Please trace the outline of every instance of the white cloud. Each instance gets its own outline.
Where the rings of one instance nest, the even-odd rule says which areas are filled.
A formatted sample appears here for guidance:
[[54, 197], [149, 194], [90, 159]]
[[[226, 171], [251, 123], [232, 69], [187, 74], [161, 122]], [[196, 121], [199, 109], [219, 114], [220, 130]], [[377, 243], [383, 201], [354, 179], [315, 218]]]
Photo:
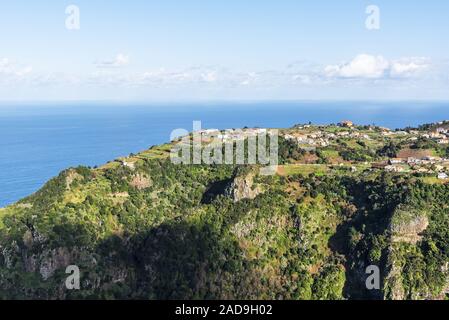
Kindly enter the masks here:
[[253, 72], [250, 72], [244, 75], [244, 78], [241, 82], [240, 80], [240, 85], [247, 86], [253, 84], [258, 80], [259, 76], [257, 73]]
[[4, 72], [2, 71], [5, 70], [9, 65], [10, 67], [10, 63], [9, 59], [5, 58], [1, 58], [3, 59], [0, 59], [0, 72]]
[[424, 84], [429, 86], [446, 85], [449, 81], [447, 70], [449, 70], [449, 62], [440, 66], [436, 60], [431, 63], [429, 59], [421, 58], [405, 58], [390, 60], [383, 57], [365, 54], [357, 56], [348, 62], [334, 65], [319, 64], [301, 61], [288, 65], [284, 68], [249, 70], [234, 70], [215, 65], [209, 66], [196, 66], [168, 69], [164, 68], [148, 69], [133, 71], [129, 69], [116, 69], [130, 64], [129, 56], [118, 54], [114, 59], [99, 63], [88, 72], [52, 72], [34, 71], [32, 67], [4, 58], [0, 58], [0, 87], [33, 90], [37, 88], [44, 90], [61, 89], [93, 93], [98, 90], [114, 94], [132, 94], [136, 92], [160, 94], [171, 92], [173, 96], [180, 92], [184, 92], [186, 96], [198, 94], [210, 94], [214, 97], [227, 97], [242, 94], [253, 97], [272, 96], [277, 92], [281, 98], [302, 98], [315, 95], [321, 97], [321, 92], [330, 92], [339, 96], [342, 92], [361, 96], [383, 91], [387, 92], [421, 92]]
[[407, 77], [412, 76], [421, 72], [429, 68], [430, 64], [429, 59], [423, 58], [407, 58], [401, 59], [396, 61], [392, 63], [391, 70], [391, 76], [396, 77]]
[[429, 60], [418, 58], [407, 58], [390, 61], [381, 56], [373, 56], [364, 54], [358, 56], [349, 62], [325, 67], [319, 65], [307, 63], [297, 63], [288, 65], [285, 69], [263, 70], [247, 72], [232, 70], [217, 66], [196, 66], [180, 69], [167, 69], [163, 68], [133, 73], [123, 73], [117, 74], [111, 70], [103, 70], [90, 78], [90, 82], [102, 85], [110, 84], [128, 86], [136, 86], [156, 88], [179, 88], [184, 87], [228, 89], [233, 88], [269, 89], [280, 88], [300, 88], [337, 85], [340, 81], [343, 85], [346, 79], [374, 80], [407, 78], [426, 68]]
[[384, 57], [380, 56], [374, 56], [365, 54], [361, 54], [356, 57], [348, 63], [344, 63], [339, 65], [330, 65], [325, 68], [325, 72], [327, 76], [331, 77], [348, 78], [363, 78], [374, 79], [383, 78], [386, 74], [390, 67], [390, 63]]
[[97, 67], [104, 68], [112, 68], [123, 67], [129, 65], [130, 61], [130, 57], [127, 55], [120, 53], [119, 52], [114, 59], [110, 60], [101, 61], [96, 63]]
[[33, 69], [31, 66], [26, 66], [17, 63], [7, 58], [0, 58], [0, 81], [4, 84], [10, 83], [14, 83], [20, 80], [24, 80], [29, 75], [32, 73]]
[[382, 56], [376, 56], [365, 54], [360, 54], [351, 61], [337, 65], [328, 65], [324, 70], [327, 77], [338, 78], [369, 79], [397, 78], [406, 77], [411, 77], [428, 68], [430, 63], [428, 58], [403, 58], [396, 60], [388, 60]]

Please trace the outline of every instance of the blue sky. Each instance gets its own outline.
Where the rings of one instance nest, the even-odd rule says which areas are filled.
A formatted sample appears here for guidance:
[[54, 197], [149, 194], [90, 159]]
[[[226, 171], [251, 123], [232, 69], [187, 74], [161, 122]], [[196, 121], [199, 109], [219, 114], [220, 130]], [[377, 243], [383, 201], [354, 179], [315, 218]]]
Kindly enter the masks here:
[[[111, 1], [91, 0], [55, 1], [3, 0], [0, 5], [0, 100], [106, 100], [135, 101], [234, 100], [318, 99], [420, 99], [449, 100], [449, 2], [445, 0], [411, 1], [399, 0], [343, 0], [302, 0], [158, 0]], [[65, 22], [68, 16], [65, 11], [68, 5], [76, 5], [80, 11], [80, 30], [67, 30]], [[376, 5], [380, 11], [380, 30], [370, 30], [365, 27], [368, 5]]]

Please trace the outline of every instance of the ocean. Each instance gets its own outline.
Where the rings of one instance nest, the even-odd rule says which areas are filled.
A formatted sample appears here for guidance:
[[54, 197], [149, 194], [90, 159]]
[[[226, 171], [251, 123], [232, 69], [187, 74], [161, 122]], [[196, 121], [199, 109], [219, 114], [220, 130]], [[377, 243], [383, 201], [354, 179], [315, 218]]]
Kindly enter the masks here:
[[170, 133], [175, 129], [182, 128], [192, 132], [192, 121], [202, 121], [202, 128], [217, 128], [264, 127], [277, 128], [290, 127], [299, 123], [330, 124], [347, 119], [359, 124], [374, 124], [389, 127], [393, 129], [449, 119], [449, 102], [309, 102], [303, 102], [223, 103], [145, 104], [91, 103], [87, 102], [73, 103], [0, 103], [0, 207], [6, 206], [38, 190], [44, 183], [64, 169], [80, 165], [93, 166], [103, 164], [110, 160], [144, 150], [151, 146], [170, 141]]

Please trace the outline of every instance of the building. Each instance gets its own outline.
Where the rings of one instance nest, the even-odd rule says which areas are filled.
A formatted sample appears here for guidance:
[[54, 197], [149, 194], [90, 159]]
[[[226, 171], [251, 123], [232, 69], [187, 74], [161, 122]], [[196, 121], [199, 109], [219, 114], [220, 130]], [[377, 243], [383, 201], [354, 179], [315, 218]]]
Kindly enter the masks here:
[[128, 162], [124, 160], [121, 160], [122, 165], [125, 167], [127, 167], [133, 170], [135, 169], [135, 163], [133, 162]]
[[351, 128], [355, 125], [354, 124], [353, 122], [348, 120], [345, 120], [341, 122], [338, 125], [341, 127]]
[[421, 164], [422, 161], [419, 159], [412, 157], [408, 157], [407, 162], [409, 165], [416, 164]]
[[406, 170], [403, 167], [391, 165], [389, 165], [385, 167], [385, 171], [390, 172], [396, 172], [398, 173], [403, 172]]
[[430, 134], [430, 138], [442, 138], [443, 136], [439, 133], [435, 132], [431, 132]]
[[201, 130], [195, 132], [199, 134], [204, 138], [207, 139], [210, 139], [217, 138], [220, 133], [221, 133], [220, 130], [216, 129], [205, 129]]
[[443, 180], [447, 180], [449, 177], [446, 173], [439, 173], [438, 175], [438, 179]]
[[396, 164], [400, 164], [404, 162], [404, 160], [400, 158], [392, 158], [390, 159], [389, 160], [389, 164], [392, 165]]

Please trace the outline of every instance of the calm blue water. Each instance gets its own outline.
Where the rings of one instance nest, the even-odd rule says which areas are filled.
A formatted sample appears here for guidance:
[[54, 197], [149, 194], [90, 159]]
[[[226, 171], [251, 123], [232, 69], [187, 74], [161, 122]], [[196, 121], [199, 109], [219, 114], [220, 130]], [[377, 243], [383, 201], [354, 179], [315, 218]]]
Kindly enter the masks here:
[[192, 121], [201, 120], [204, 128], [234, 128], [247, 126], [272, 127], [290, 127], [297, 123], [311, 122], [322, 124], [335, 123], [344, 119], [349, 119], [361, 124], [375, 124], [395, 128], [449, 119], [449, 103], [408, 103], [320, 102], [268, 102], [266, 103], [229, 103], [169, 105], [114, 105], [82, 103], [56, 105], [31, 104], [25, 105], [8, 105], [4, 103], [0, 106], [0, 207], [13, 203], [19, 199], [36, 191], [49, 179], [68, 167], [82, 165], [100, 165], [110, 160], [146, 149], [153, 145], [169, 141], [170, 134], [173, 129], [182, 128], [192, 131]]

